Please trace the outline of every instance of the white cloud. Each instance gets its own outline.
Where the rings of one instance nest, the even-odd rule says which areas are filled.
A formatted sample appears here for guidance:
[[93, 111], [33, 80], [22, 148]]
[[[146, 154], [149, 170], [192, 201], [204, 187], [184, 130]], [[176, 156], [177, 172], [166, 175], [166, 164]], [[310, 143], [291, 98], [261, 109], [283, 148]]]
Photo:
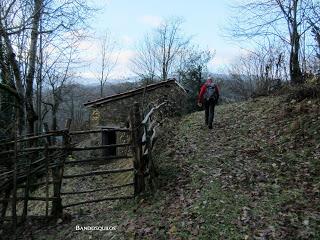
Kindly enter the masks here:
[[87, 51], [96, 46], [94, 45], [96, 44], [91, 43], [93, 42], [88, 40], [83, 40], [79, 43], [78, 48], [79, 50], [83, 51]]
[[121, 38], [121, 43], [124, 45], [132, 45], [134, 43], [134, 39], [131, 37], [127, 35], [123, 35]]
[[118, 62], [122, 64], [128, 64], [132, 58], [136, 55], [136, 52], [132, 50], [123, 50], [118, 53], [119, 58], [118, 56]]
[[99, 44], [96, 40], [92, 39], [85, 39], [87, 40], [83, 40], [79, 43], [78, 48], [80, 52], [80, 57], [82, 61], [87, 62], [94, 62], [99, 52]]
[[[136, 51], [127, 49], [125, 50], [121, 50], [114, 52], [111, 56], [112, 59], [117, 62], [109, 77], [111, 79], [124, 77], [131, 74], [130, 63], [131, 59], [136, 55]], [[89, 54], [86, 50], [86, 55], [85, 53], [82, 57], [83, 61], [89, 62], [90, 60], [90, 66], [84, 68], [79, 74], [82, 77], [86, 79], [96, 79], [99, 74], [99, 53], [98, 51], [94, 52], [89, 52]], [[86, 46], [85, 44], [82, 46]]]
[[247, 54], [248, 52], [247, 50], [235, 47], [229, 47], [231, 48], [221, 50], [217, 49], [214, 57], [209, 63], [209, 70], [214, 71], [212, 72], [217, 72], [217, 70], [225, 69], [231, 64], [236, 62], [240, 55]]
[[120, 52], [114, 53], [114, 57], [116, 58], [117, 57], [118, 59], [117, 64], [113, 71], [112, 72], [110, 77], [113, 78], [117, 78], [122, 77], [128, 75], [130, 75], [131, 71], [130, 67], [131, 63], [130, 65], [131, 58], [132, 60], [136, 54], [136, 52], [132, 50], [121, 50]]
[[106, 6], [111, 4], [112, 0], [93, 0], [92, 2], [94, 6], [101, 7], [106, 7]]
[[140, 20], [141, 22], [147, 25], [154, 27], [158, 27], [163, 21], [163, 19], [161, 17], [153, 15], [145, 15], [140, 18]]
[[85, 72], [81, 72], [79, 75], [84, 78], [88, 81], [89, 80], [96, 81], [97, 77], [94, 72], [90, 71], [83, 71]]

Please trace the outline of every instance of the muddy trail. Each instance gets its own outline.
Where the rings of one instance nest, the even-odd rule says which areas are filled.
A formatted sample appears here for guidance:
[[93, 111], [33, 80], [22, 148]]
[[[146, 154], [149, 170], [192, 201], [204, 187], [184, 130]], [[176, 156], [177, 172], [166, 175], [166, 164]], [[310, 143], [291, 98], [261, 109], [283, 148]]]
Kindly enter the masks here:
[[[158, 190], [131, 200], [98, 203], [92, 206], [92, 210], [83, 211], [80, 207], [71, 214], [71, 219], [51, 223], [49, 227], [28, 227], [22, 235], [30, 239], [319, 239], [320, 233], [320, 125], [319, 104], [318, 100], [299, 102], [286, 102], [280, 97], [274, 98], [260, 98], [253, 101], [217, 106], [213, 129], [209, 130], [204, 125], [203, 112], [197, 112], [186, 116], [178, 120], [168, 122], [157, 144], [155, 156], [157, 165], [159, 169]], [[78, 231], [76, 226], [94, 226], [116, 226], [114, 231]]]

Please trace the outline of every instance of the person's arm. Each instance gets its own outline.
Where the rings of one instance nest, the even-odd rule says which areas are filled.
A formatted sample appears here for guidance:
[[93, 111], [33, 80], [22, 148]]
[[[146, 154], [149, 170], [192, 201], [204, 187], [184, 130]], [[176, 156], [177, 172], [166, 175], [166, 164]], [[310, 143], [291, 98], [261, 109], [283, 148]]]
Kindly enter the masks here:
[[203, 97], [206, 91], [206, 85], [205, 84], [203, 85], [202, 86], [200, 90], [200, 92], [198, 96], [198, 103], [202, 103], [203, 101]]

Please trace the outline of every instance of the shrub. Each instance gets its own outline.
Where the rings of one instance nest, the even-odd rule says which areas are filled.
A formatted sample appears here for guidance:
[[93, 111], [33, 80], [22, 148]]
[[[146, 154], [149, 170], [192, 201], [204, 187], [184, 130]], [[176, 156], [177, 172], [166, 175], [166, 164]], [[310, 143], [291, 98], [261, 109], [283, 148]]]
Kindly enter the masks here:
[[289, 91], [289, 93], [287, 99], [288, 101], [295, 100], [298, 102], [302, 101], [305, 99], [311, 99], [320, 98], [320, 84], [312, 84], [306, 83], [304, 84], [298, 85], [290, 88]]

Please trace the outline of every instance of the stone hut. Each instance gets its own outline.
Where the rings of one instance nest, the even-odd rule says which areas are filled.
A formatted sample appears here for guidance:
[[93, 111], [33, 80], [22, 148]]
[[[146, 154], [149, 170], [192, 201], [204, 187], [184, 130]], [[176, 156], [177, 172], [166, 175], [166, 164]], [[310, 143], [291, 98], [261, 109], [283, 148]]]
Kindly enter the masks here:
[[127, 123], [129, 114], [134, 102], [138, 102], [142, 110], [142, 105], [146, 111], [152, 106], [159, 104], [164, 101], [168, 101], [172, 107], [171, 110], [177, 113], [183, 112], [186, 100], [187, 92], [174, 78], [166, 81], [163, 81], [125, 92], [109, 96], [85, 103], [84, 105], [90, 109], [90, 128], [105, 127], [124, 127]]

